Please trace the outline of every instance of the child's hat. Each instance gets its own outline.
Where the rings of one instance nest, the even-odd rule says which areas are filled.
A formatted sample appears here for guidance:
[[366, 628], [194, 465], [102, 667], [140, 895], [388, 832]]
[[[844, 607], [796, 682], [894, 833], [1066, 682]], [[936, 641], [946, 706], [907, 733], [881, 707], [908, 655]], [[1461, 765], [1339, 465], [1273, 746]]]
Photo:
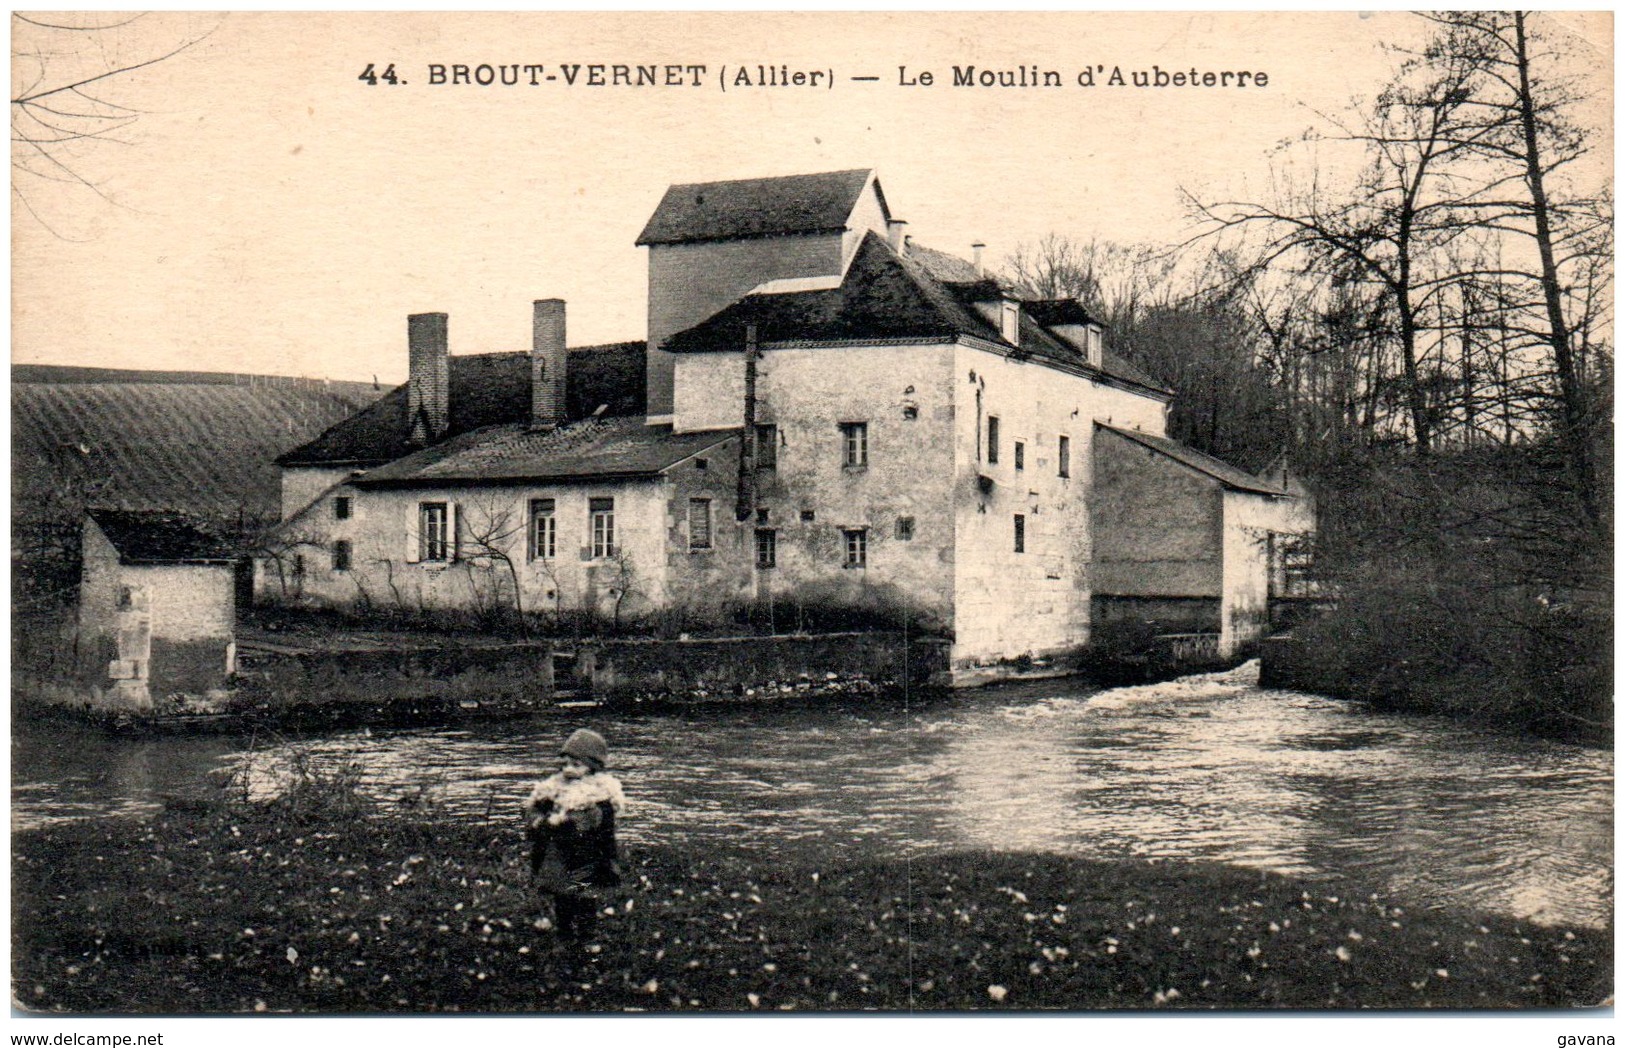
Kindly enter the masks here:
[[601, 735], [589, 729], [578, 729], [570, 735], [560, 752], [561, 756], [574, 757], [592, 764], [599, 768], [607, 766], [608, 750], [607, 743]]

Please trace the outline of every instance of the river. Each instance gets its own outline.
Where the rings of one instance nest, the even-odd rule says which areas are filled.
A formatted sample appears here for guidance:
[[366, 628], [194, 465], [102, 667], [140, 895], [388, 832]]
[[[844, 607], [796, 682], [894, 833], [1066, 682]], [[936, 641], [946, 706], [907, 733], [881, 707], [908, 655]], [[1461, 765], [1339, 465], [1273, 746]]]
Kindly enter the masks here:
[[278, 789], [292, 762], [353, 766], [365, 790], [391, 805], [424, 798], [444, 810], [472, 815], [511, 812], [571, 726], [590, 725], [605, 734], [633, 807], [623, 822], [622, 841], [757, 850], [820, 849], [836, 860], [866, 855], [917, 856], [967, 848], [1202, 860], [1380, 888], [1415, 905], [1460, 906], [1541, 922], [1607, 927], [1613, 918], [1612, 751], [1494, 733], [1451, 721], [1370, 713], [1340, 700], [1257, 687], [1255, 663], [1233, 671], [1138, 687], [1098, 690], [1071, 681], [1035, 682], [919, 701], [824, 708], [728, 708], [683, 716], [579, 711], [449, 730], [350, 731], [308, 740], [223, 738], [116, 739], [91, 730], [13, 724], [13, 829], [64, 819], [153, 812], [169, 797], [197, 797], [217, 788], [225, 772], [243, 772], [256, 795]]

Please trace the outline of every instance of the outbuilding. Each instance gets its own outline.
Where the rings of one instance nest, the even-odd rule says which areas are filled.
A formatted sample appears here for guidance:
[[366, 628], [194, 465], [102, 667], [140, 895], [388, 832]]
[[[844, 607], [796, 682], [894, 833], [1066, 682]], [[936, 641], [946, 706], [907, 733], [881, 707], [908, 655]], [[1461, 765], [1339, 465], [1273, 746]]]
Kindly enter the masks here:
[[236, 581], [239, 559], [227, 543], [194, 518], [171, 512], [92, 509], [84, 520], [78, 632], [79, 669], [94, 704], [129, 709], [151, 709], [155, 695], [202, 694], [222, 686], [235, 669]]

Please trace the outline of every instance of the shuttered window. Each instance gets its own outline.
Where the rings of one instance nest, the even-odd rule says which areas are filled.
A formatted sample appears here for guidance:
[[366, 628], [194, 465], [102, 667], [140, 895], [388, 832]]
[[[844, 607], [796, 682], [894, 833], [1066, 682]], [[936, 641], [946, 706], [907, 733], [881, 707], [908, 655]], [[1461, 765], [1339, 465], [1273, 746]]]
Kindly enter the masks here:
[[690, 498], [689, 503], [688, 519], [689, 531], [689, 547], [691, 551], [712, 549], [711, 500], [707, 498]]

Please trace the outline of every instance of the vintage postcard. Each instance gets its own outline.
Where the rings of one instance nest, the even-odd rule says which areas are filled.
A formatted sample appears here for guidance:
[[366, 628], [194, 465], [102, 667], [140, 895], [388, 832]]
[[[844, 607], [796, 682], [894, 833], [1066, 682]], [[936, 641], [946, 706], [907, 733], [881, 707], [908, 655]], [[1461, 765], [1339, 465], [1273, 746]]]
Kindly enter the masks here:
[[1542, 1012], [1561, 1044], [1611, 1043], [1614, 914], [1612, 713], [1613, 23], [1609, 12], [170, 13], [12, 13], [12, 995], [14, 1030], [51, 1034], [117, 1015], [128, 1045], [199, 1032], [270, 1037], [246, 1016], [917, 1015], [1060, 1012], [1064, 1035], [1173, 1036], [1164, 1013], [1223, 1012], [1267, 1037], [1278, 1014]]

